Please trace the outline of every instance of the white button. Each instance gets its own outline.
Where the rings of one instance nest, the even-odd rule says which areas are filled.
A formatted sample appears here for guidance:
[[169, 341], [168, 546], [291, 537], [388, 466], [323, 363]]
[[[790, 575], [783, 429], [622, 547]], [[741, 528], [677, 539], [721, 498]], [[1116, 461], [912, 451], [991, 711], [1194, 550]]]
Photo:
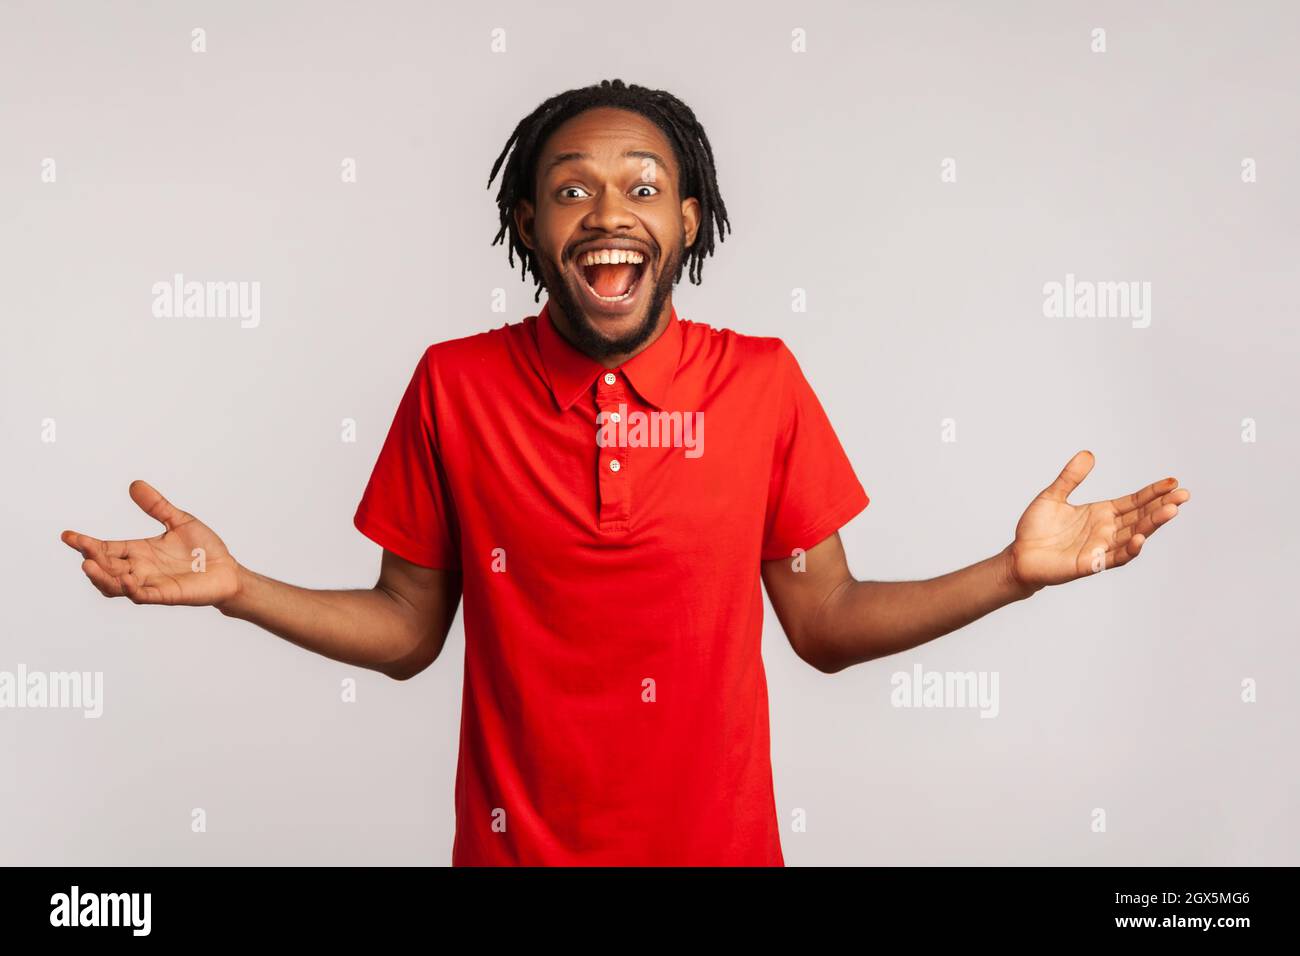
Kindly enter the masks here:
[[608, 417], [611, 422], [617, 423], [620, 421], [621, 417], [618, 412], [610, 412]]
[[618, 459], [612, 459], [609, 464], [610, 471], [617, 472], [621, 469], [621, 465]]
[[610, 385], [614, 385], [616, 381], [616, 376], [611, 372], [607, 372], [604, 376], [604, 380], [605, 384]]

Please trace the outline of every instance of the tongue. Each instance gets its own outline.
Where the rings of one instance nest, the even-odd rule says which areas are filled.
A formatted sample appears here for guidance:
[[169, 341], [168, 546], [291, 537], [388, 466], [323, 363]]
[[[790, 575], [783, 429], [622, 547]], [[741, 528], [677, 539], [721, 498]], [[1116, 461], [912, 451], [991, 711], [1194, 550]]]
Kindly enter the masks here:
[[637, 268], [634, 264], [621, 263], [619, 264], [600, 264], [587, 267], [586, 274], [589, 283], [599, 295], [606, 297], [617, 297], [623, 295], [631, 286], [635, 279]]

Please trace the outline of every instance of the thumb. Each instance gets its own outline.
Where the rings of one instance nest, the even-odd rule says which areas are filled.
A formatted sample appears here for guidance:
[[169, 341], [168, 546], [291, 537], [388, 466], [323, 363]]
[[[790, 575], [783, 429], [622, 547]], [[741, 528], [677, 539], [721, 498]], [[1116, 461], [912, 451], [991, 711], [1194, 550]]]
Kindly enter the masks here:
[[1095, 457], [1089, 450], [1081, 450], [1072, 457], [1054, 481], [1039, 496], [1060, 502], [1065, 502], [1067, 498], [1090, 472], [1095, 464]]
[[160, 493], [145, 481], [137, 479], [129, 485], [129, 493], [134, 502], [145, 512], [160, 522], [170, 531], [190, 517], [188, 514], [176, 508]]

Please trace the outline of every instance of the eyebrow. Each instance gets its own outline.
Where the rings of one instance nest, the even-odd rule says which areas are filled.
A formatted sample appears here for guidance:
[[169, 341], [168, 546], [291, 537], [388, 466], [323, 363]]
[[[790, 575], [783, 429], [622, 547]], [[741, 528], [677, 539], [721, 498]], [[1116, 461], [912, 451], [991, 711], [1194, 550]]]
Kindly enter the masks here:
[[[592, 160], [591, 154], [578, 151], [569, 151], [555, 155], [542, 171], [542, 175], [549, 174], [554, 168], [567, 162], [581, 160]], [[629, 150], [623, 154], [624, 158], [632, 158], [649, 159], [666, 171], [670, 169], [665, 160], [656, 153], [649, 150]]]

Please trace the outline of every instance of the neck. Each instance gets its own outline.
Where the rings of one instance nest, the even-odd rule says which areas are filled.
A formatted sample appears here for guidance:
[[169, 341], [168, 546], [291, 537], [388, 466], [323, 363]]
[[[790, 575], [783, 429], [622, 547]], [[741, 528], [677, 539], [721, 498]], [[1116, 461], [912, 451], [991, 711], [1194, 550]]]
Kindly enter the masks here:
[[656, 319], [653, 332], [644, 342], [631, 351], [604, 355], [592, 355], [580, 346], [572, 332], [568, 317], [558, 306], [553, 297], [549, 301], [549, 313], [556, 329], [569, 344], [606, 368], [613, 369], [626, 362], [653, 344], [663, 333], [672, 317], [673, 309], [671, 298], [666, 299]]

